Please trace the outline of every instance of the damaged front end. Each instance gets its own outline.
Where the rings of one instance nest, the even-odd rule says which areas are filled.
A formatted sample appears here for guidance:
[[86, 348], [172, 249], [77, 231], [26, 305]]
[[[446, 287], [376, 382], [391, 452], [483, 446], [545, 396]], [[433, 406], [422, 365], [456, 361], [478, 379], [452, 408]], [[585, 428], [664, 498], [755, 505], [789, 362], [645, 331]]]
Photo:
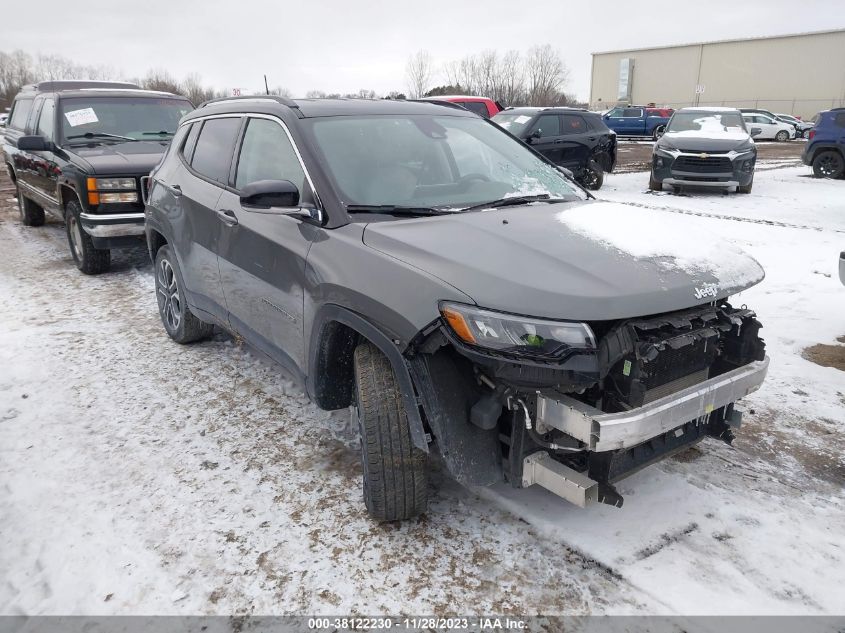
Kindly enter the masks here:
[[623, 503], [613, 484], [640, 469], [688, 447], [709, 435], [730, 443], [742, 417], [733, 403], [761, 386], [768, 367], [764, 341], [759, 337], [760, 324], [752, 311], [723, 301], [669, 314], [611, 322], [559, 323], [489, 312], [469, 307], [456, 313], [452, 304], [441, 308], [444, 318], [416, 341], [410, 362], [425, 418], [450, 471], [464, 483], [487, 484], [504, 479], [517, 488], [537, 484], [580, 506], [597, 501], [619, 506]]

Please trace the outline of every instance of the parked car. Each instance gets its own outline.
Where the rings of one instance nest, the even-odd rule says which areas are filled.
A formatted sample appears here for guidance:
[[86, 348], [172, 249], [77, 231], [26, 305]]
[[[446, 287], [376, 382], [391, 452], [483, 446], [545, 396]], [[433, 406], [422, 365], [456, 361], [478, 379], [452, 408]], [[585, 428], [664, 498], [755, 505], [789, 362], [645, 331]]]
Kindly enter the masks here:
[[775, 116], [777, 120], [791, 124], [796, 129], [795, 138], [805, 138], [809, 132], [813, 127], [813, 123], [809, 121], [804, 121], [788, 114], [776, 114]]
[[612, 171], [616, 162], [617, 146], [615, 133], [607, 128], [600, 116], [583, 109], [567, 108], [544, 108], [520, 107], [506, 109], [493, 117], [492, 121], [499, 125], [543, 155], [556, 165], [569, 169], [579, 183], [589, 189], [596, 190], [602, 186], [604, 173]]
[[792, 124], [780, 121], [773, 117], [762, 113], [751, 113], [743, 112], [742, 115], [748, 128], [752, 127], [761, 129], [760, 134], [756, 135], [754, 139], [761, 140], [775, 140], [781, 142], [785, 142], [795, 138], [796, 130]]
[[842, 284], [845, 285], [845, 251], [840, 253], [839, 264], [839, 277]]
[[8, 118], [8, 114], [6, 113], [0, 113], [0, 127], [5, 128], [7, 123]]
[[443, 96], [424, 97], [423, 100], [444, 101], [457, 104], [474, 113], [486, 118], [491, 118], [505, 108], [500, 103], [489, 98], [485, 97], [458, 95], [443, 95]]
[[27, 86], [15, 97], [3, 145], [4, 162], [16, 188], [21, 221], [26, 226], [39, 226], [45, 223], [45, 211], [65, 222], [71, 254], [79, 270], [86, 274], [101, 274], [110, 268], [110, 250], [140, 245], [144, 230], [144, 211], [142, 191], [148, 173], [159, 161], [177, 127], [179, 119], [194, 108], [187, 99], [169, 93], [140, 90], [136, 85], [119, 82], [50, 81]]
[[[239, 335], [286, 367], [324, 410], [354, 406], [361, 436], [364, 501], [376, 520], [404, 520], [427, 509], [429, 453], [438, 451], [450, 472], [462, 483], [484, 485], [506, 480], [518, 488], [538, 484], [575, 503], [623, 503], [612, 482], [709, 435], [730, 442], [741, 417], [733, 402], [761, 385], [769, 363], [754, 312], [729, 305], [727, 297], [761, 281], [764, 272], [754, 260], [727, 244], [715, 262], [695, 255], [699, 237], [643, 225], [618, 232], [619, 219], [637, 211], [617, 203], [594, 201], [550, 162], [494, 124], [457, 107], [417, 101], [296, 100], [268, 96], [210, 102], [184, 118], [162, 163], [154, 169], [147, 211], [147, 243], [155, 264], [156, 296], [163, 327], [173, 340], [185, 344], [210, 335], [214, 323]], [[658, 257], [657, 240], [665, 240], [674, 256]], [[631, 242], [651, 245], [641, 253]]]
[[836, 108], [818, 113], [814, 119], [814, 127], [809, 133], [809, 139], [804, 148], [802, 155], [802, 161], [807, 165], [812, 165], [814, 176], [828, 178], [840, 178], [845, 176], [845, 108]]
[[649, 184], [649, 189], [660, 191], [666, 183], [677, 189], [684, 187], [707, 187], [734, 188], [741, 193], [750, 193], [752, 189], [757, 150], [752, 137], [760, 132], [759, 128], [746, 129], [743, 116], [736, 108], [690, 107], [677, 110], [670, 120], [665, 132], [654, 146]]
[[614, 108], [602, 116], [607, 127], [621, 136], [641, 136], [650, 137], [656, 140], [661, 136], [674, 110], [667, 108], [655, 108], [639, 106], [626, 106]]

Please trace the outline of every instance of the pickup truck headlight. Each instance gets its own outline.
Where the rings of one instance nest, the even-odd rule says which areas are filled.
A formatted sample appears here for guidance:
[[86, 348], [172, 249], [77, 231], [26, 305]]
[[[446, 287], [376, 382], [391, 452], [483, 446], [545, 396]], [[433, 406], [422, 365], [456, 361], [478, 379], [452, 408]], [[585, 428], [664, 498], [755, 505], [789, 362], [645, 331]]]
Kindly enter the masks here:
[[469, 345], [506, 353], [538, 357], [560, 357], [572, 350], [587, 351], [594, 351], [596, 347], [595, 336], [587, 324], [578, 322], [556, 321], [526, 317], [497, 312], [462, 304], [443, 302], [440, 306], [440, 312], [451, 330], [461, 341]]
[[[88, 200], [90, 205], [113, 203], [134, 203], [138, 201], [137, 187], [135, 178], [87, 178]], [[130, 191], [120, 191], [122, 190], [132, 190]]]

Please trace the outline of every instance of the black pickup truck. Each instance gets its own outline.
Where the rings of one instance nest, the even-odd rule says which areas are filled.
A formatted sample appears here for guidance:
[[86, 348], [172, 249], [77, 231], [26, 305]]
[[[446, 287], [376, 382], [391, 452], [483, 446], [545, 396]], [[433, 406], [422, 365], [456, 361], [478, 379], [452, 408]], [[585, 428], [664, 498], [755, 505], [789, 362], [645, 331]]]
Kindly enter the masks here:
[[66, 223], [69, 246], [76, 265], [85, 274], [96, 274], [108, 271], [111, 262], [110, 249], [138, 246], [144, 231], [144, 210], [142, 191], [150, 171], [160, 160], [182, 116], [194, 109], [188, 99], [168, 93], [142, 90], [137, 85], [121, 82], [50, 81], [25, 86], [14, 99], [3, 143], [3, 159], [16, 189], [22, 223], [28, 226], [39, 226], [45, 222], [45, 211]]

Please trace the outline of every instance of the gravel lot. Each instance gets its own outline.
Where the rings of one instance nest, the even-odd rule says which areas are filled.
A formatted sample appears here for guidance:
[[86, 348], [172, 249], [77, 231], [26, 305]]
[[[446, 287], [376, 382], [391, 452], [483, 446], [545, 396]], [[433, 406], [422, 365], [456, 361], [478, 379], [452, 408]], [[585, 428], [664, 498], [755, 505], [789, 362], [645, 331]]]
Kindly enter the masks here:
[[832, 344], [844, 332], [845, 292], [835, 277], [835, 256], [845, 245], [845, 182], [814, 181], [803, 167], [760, 172], [752, 196], [646, 194], [644, 173], [610, 174], [599, 197], [634, 202], [653, 216], [655, 228], [666, 213], [686, 213], [692, 231], [711, 231], [748, 249], [768, 270], [767, 280], [738, 299], [759, 311], [772, 360], [771, 380], [747, 402], [748, 414], [733, 449], [712, 440], [624, 481], [625, 508], [574, 508], [541, 491], [465, 490], [437, 472], [431, 509], [424, 518], [397, 526], [372, 524], [361, 505], [357, 438], [346, 412], [329, 415], [316, 409], [275, 365], [224, 333], [205, 343], [184, 347], [171, 343], [157, 318], [151, 267], [142, 248], [116, 256], [112, 274], [86, 278], [74, 269], [61, 223], [31, 229], [20, 226], [9, 180], [0, 180], [0, 481], [0, 614], [374, 613], [686, 613], [844, 613], [845, 558], [845, 412], [843, 372], [804, 360], [802, 349], [816, 343]]

